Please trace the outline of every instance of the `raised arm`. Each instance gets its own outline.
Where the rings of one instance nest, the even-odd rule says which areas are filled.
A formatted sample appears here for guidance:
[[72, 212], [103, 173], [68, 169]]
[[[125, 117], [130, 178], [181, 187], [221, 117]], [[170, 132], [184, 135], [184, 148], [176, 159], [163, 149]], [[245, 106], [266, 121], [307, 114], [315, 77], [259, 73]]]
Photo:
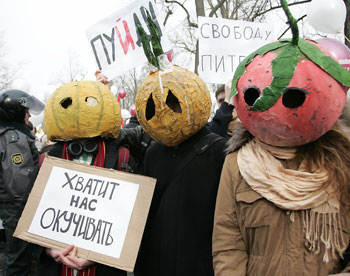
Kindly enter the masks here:
[[99, 82], [100, 82], [105, 85], [109, 88], [110, 88], [110, 82], [106, 76], [99, 70], [98, 69], [95, 73], [96, 81]]
[[221, 136], [226, 138], [230, 137], [228, 134], [228, 127], [233, 118], [232, 114], [234, 107], [232, 100], [229, 99], [230, 92], [232, 80], [229, 80], [225, 85], [225, 97], [224, 102], [222, 102], [220, 106], [216, 111], [215, 115], [212, 120], [212, 121], [208, 123], [209, 129], [213, 132]]

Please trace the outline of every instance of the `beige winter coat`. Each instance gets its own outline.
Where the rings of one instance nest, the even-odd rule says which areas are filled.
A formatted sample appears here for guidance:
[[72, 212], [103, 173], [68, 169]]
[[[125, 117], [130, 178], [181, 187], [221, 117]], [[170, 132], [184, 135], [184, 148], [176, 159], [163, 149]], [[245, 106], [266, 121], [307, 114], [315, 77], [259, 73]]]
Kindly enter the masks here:
[[[338, 259], [331, 258], [328, 263], [323, 262], [324, 248], [317, 254], [312, 254], [305, 248], [302, 217], [300, 211], [294, 212], [294, 223], [291, 219], [290, 212], [279, 208], [262, 197], [248, 186], [240, 174], [237, 165], [237, 151], [227, 156], [223, 167], [217, 199], [213, 235], [213, 254], [215, 276], [264, 275], [286, 275], [290, 276], [297, 275], [327, 275], [332, 273], [339, 272]], [[340, 214], [344, 240], [349, 244], [349, 225], [350, 215], [349, 210], [341, 206]]]

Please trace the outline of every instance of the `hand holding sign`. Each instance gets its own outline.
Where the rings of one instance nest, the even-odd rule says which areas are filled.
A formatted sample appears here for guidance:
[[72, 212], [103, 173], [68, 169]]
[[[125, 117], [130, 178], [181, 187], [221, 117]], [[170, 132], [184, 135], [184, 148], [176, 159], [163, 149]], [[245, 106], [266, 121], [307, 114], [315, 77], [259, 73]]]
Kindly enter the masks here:
[[105, 85], [108, 86], [109, 86], [110, 83], [107, 77], [104, 74], [103, 75], [101, 70], [97, 70], [95, 73], [96, 81], [100, 82]]
[[82, 258], [76, 257], [77, 249], [74, 245], [71, 245], [62, 250], [57, 250], [46, 248], [46, 253], [53, 258], [56, 262], [61, 263], [70, 268], [80, 270], [84, 269], [92, 265], [95, 262]]
[[79, 270], [82, 270], [92, 265], [95, 262], [86, 259], [77, 257], [77, 247], [73, 246], [73, 249], [72, 254], [66, 256], [66, 260], [68, 260], [69, 265], [66, 264], [68, 267]]
[[[47, 156], [44, 161], [21, 218], [17, 226], [14, 236], [51, 249], [46, 250], [47, 254], [51, 256], [58, 262], [62, 263], [71, 268], [80, 269], [90, 265], [93, 261], [130, 271], [132, 271], [135, 263], [155, 184], [155, 180], [150, 178], [126, 173], [79, 164], [69, 161], [54, 158]], [[75, 244], [70, 246], [66, 244]]]
[[226, 102], [233, 105], [233, 96], [230, 100], [230, 94], [232, 83], [232, 79], [229, 79], [225, 84], [225, 102]]
[[50, 256], [57, 262], [61, 263], [64, 256], [68, 254], [73, 248], [75, 246], [71, 245], [63, 250], [56, 250], [48, 248], [45, 249], [46, 254]]

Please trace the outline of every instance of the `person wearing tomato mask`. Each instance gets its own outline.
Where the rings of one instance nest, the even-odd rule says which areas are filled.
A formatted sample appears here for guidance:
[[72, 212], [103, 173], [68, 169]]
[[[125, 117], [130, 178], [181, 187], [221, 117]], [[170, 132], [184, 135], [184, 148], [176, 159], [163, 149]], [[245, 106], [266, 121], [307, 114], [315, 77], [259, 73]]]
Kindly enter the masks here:
[[262, 47], [247, 57], [236, 70], [232, 85], [232, 95], [241, 126], [235, 130], [235, 135], [230, 139], [220, 181], [216, 205], [213, 235], [213, 257], [215, 276], [240, 275], [327, 275], [341, 272], [342, 268], [339, 262], [350, 242], [350, 208], [349, 204], [350, 186], [350, 143], [347, 129], [339, 118], [346, 102], [346, 92], [350, 84], [350, 75], [328, 52], [315, 42], [298, 38], [295, 18], [290, 15], [286, 2], [281, 1], [293, 30], [293, 38], [274, 42]]

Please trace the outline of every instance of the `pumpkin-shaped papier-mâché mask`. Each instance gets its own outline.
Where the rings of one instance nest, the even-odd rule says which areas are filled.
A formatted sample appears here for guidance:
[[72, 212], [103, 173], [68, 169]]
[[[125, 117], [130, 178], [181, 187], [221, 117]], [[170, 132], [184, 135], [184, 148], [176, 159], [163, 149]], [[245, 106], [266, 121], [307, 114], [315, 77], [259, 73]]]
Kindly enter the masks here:
[[184, 68], [171, 65], [164, 53], [160, 41], [160, 32], [148, 13], [147, 14], [147, 19], [150, 32], [150, 42], [145, 32], [140, 24], [137, 24], [137, 30], [141, 38], [143, 48], [149, 62], [151, 70], [150, 74], [142, 83], [137, 93], [135, 101], [137, 117], [141, 125], [148, 135], [158, 142], [166, 146], [175, 146], [188, 138], [200, 130], [206, 123], [210, 114], [211, 101], [210, 94], [204, 82], [195, 74]]
[[[334, 60], [328, 52], [314, 42], [301, 39], [295, 33], [295, 29], [291, 23], [293, 31], [293, 39], [282, 40], [265, 45], [247, 57], [237, 68], [232, 84], [232, 93], [237, 114], [241, 121], [251, 134], [261, 141], [274, 146], [291, 147], [302, 145], [316, 140], [332, 128], [340, 116], [346, 101], [346, 86], [350, 86], [350, 73]], [[289, 10], [285, 13], [291, 16]]]
[[206, 123], [210, 114], [211, 101], [210, 94], [205, 84], [197, 75], [182, 67], [174, 66], [171, 72], [163, 74], [159, 71], [150, 74], [142, 83], [136, 96], [136, 105], [137, 117], [141, 125], [148, 135], [158, 142], [166, 146], [175, 146], [191, 136], [201, 129]]
[[79, 138], [89, 138], [98, 136], [111, 137], [117, 138], [119, 136], [121, 124], [121, 113], [119, 105], [115, 97], [109, 89], [101, 83], [92, 81], [79, 81], [68, 83], [58, 88], [50, 97], [45, 107], [44, 120], [45, 131], [49, 140], [69, 140]]

